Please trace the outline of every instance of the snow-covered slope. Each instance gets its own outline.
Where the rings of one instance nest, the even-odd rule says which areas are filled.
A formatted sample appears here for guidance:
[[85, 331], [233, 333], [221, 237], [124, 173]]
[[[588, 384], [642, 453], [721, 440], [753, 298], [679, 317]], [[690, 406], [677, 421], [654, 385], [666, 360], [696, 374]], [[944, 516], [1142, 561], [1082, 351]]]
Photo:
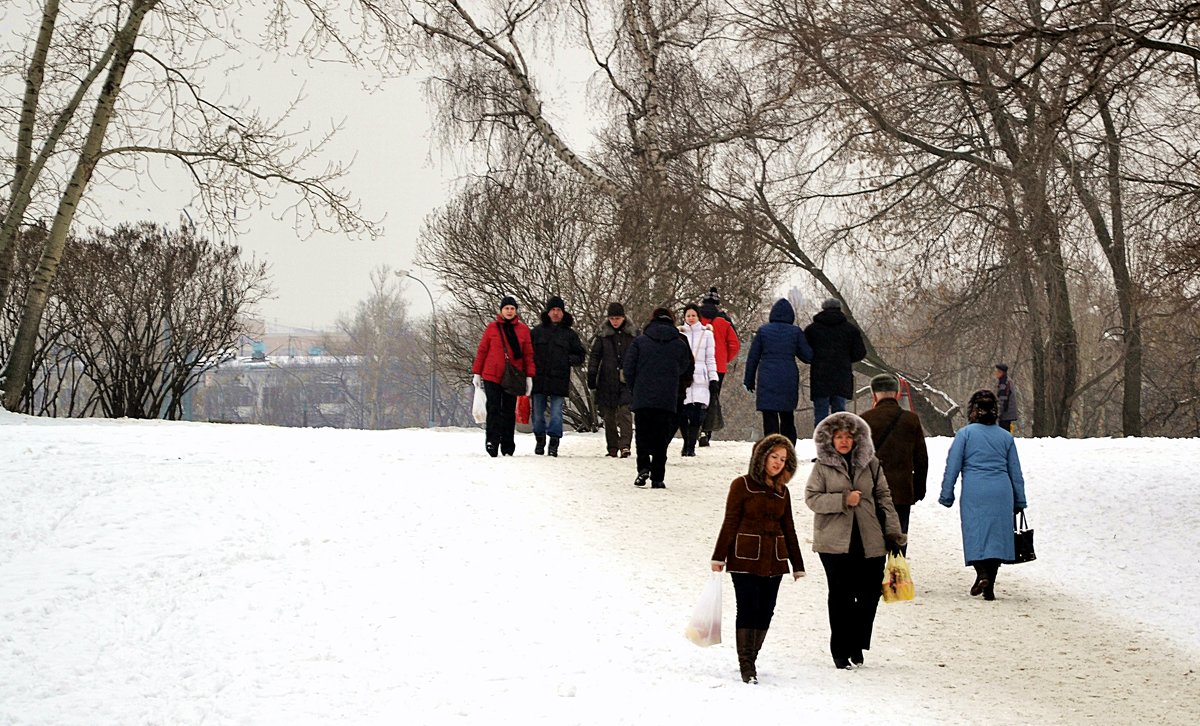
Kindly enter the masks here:
[[[669, 465], [665, 492], [634, 489], [632, 461], [604, 458], [602, 436], [568, 435], [558, 460], [532, 456], [532, 436], [519, 440], [516, 458], [489, 459], [477, 430], [364, 432], [145, 422], [37, 420], [0, 412], [0, 724], [166, 724], [715, 723], [764, 717], [808, 723], [1195, 723], [1200, 717], [1200, 626], [1196, 621], [1200, 513], [1191, 496], [1200, 488], [1200, 441], [1160, 440], [1020, 440], [1039, 561], [1001, 570], [994, 604], [966, 595], [973, 576], [962, 564], [957, 512], [935, 504], [948, 439], [932, 439], [930, 495], [913, 510], [910, 555], [918, 588], [915, 602], [882, 606], [866, 668], [836, 672], [828, 655], [824, 578], [817, 556], [806, 552], [809, 577], [783, 584], [775, 620], [760, 658], [758, 687], [740, 683], [732, 641], [734, 595], [726, 577], [725, 644], [701, 650], [683, 638], [683, 628], [704, 583], [729, 481], [744, 470], [751, 444], [722, 442]], [[812, 517], [799, 501], [795, 516], [806, 547]], [[811, 442], [801, 441], [801, 458], [811, 457]]]

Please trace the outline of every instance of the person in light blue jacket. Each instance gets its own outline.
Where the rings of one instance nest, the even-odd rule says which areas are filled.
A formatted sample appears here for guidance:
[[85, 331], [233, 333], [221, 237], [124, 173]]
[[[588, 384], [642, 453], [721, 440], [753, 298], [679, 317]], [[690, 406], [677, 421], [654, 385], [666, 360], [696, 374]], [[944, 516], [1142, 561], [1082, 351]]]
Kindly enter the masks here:
[[973, 393], [968, 404], [968, 425], [958, 431], [948, 454], [939, 501], [944, 507], [951, 507], [955, 500], [955, 483], [962, 474], [962, 497], [960, 508], [964, 561], [976, 569], [976, 579], [970, 590], [972, 596], [983, 594], [985, 600], [995, 600], [994, 587], [1000, 563], [1015, 560], [1013, 516], [1027, 506], [1022, 473], [1013, 435], [997, 426], [999, 408], [996, 393], [985, 389]]
[[797, 438], [794, 414], [799, 398], [799, 371], [795, 360], [810, 364], [813, 359], [813, 352], [802, 329], [795, 325], [794, 309], [788, 300], [780, 298], [772, 307], [768, 323], [759, 328], [751, 344], [744, 375], [744, 387], [751, 392], [757, 391], [756, 408], [762, 413], [764, 437], [776, 433], [783, 434], [795, 445]]

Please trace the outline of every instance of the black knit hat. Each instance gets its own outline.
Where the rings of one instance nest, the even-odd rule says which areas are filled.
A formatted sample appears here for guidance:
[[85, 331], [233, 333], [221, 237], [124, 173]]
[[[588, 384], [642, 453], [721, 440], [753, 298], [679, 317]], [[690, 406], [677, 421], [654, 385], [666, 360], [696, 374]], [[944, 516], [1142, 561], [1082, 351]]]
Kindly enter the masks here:
[[701, 304], [707, 304], [720, 305], [720, 297], [717, 288], [714, 286], [709, 289], [707, 294], [701, 299]]
[[607, 309], [607, 317], [613, 317], [618, 316], [625, 317], [625, 311], [623, 305], [618, 302], [609, 302]]
[[511, 305], [516, 308], [520, 308], [519, 307], [518, 303], [514, 296], [509, 295], [505, 295], [500, 302], [499, 308], [502, 310], [505, 306]]
[[552, 309], [557, 307], [564, 312], [566, 312], [564, 300], [560, 296], [552, 295], [546, 300], [545, 311], [547, 312]]

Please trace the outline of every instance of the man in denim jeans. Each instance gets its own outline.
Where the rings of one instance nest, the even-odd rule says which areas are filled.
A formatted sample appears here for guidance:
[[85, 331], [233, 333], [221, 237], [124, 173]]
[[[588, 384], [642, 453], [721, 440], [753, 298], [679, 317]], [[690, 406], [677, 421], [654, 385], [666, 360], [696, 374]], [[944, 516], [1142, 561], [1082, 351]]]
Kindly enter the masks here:
[[[579, 336], [572, 328], [573, 318], [565, 309], [565, 304], [561, 297], [555, 295], [548, 299], [539, 324], [531, 333], [536, 368], [531, 395], [531, 422], [536, 441], [535, 454], [557, 456], [560, 440], [563, 434], [563, 408], [570, 389], [571, 368], [582, 365], [586, 355]], [[547, 449], [547, 434], [550, 443]]]
[[822, 311], [813, 316], [813, 322], [803, 331], [813, 352], [810, 375], [810, 396], [814, 410], [814, 425], [818, 424], [831, 413], [845, 411], [847, 402], [854, 395], [853, 364], [864, 359], [867, 354], [860, 330], [849, 322], [842, 310], [842, 302], [835, 298], [828, 298], [822, 305]]

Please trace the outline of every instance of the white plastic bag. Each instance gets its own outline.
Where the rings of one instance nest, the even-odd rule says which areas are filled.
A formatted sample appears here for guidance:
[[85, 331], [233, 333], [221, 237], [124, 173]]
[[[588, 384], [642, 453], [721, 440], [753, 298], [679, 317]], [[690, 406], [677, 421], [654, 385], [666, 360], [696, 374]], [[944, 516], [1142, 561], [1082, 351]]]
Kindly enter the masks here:
[[705, 647], [721, 643], [722, 597], [722, 583], [720, 573], [713, 572], [701, 595], [685, 632], [686, 637], [698, 646]]
[[487, 413], [487, 405], [486, 394], [482, 388], [476, 387], [474, 393], [474, 397], [472, 410], [473, 418], [477, 424], [482, 424], [486, 423]]

